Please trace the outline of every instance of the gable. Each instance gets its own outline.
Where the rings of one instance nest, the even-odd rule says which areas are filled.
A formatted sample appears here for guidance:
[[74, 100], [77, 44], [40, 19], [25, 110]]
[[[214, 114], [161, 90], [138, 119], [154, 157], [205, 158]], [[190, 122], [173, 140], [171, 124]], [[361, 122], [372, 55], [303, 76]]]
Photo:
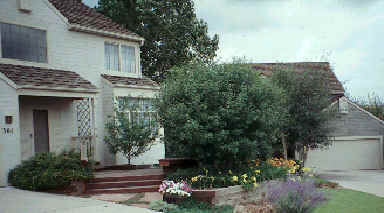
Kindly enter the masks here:
[[144, 39], [135, 33], [131, 32], [123, 26], [114, 22], [109, 18], [98, 12], [94, 9], [87, 6], [79, 0], [48, 0], [59, 13], [67, 19], [69, 26], [69, 30], [82, 32], [91, 33], [101, 34], [108, 37], [120, 38], [125, 39], [139, 41], [143, 42]]

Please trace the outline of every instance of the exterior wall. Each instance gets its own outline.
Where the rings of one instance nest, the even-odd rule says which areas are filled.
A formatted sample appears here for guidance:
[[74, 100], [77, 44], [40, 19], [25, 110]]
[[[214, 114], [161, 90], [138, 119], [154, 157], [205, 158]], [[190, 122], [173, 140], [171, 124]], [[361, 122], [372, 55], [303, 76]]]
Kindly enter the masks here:
[[34, 141], [33, 110], [48, 110], [49, 145], [49, 151], [59, 153], [65, 150], [71, 150], [71, 137], [76, 135], [76, 127], [75, 108], [72, 100], [68, 100], [64, 99], [26, 96], [20, 96], [20, 116], [21, 146], [21, 157], [23, 161], [35, 155], [34, 146]]
[[384, 135], [384, 125], [370, 116], [366, 113], [361, 111], [355, 106], [349, 103], [348, 104], [348, 113], [338, 113], [336, 117], [330, 124], [333, 130], [330, 135], [335, 136], [375, 136]]
[[[114, 111], [114, 106], [113, 101], [114, 97], [113, 92], [113, 88], [104, 80], [102, 92], [103, 110], [103, 116], [104, 123], [107, 122], [109, 116], [112, 116]], [[104, 142], [103, 144], [99, 144], [99, 150], [103, 149], [105, 150], [104, 155], [104, 165], [108, 166], [110, 165], [114, 165], [116, 162], [115, 156], [109, 152], [108, 148]], [[105, 131], [104, 128], [103, 131]]]
[[[47, 31], [48, 53], [48, 63], [38, 63], [28, 62], [12, 59], [0, 58], [0, 63], [5, 63], [26, 65], [43, 67], [73, 71], [78, 73], [84, 78], [90, 81], [98, 88], [102, 88], [103, 83], [100, 75], [103, 73], [116, 76], [141, 77], [141, 74], [133, 74], [117, 72], [110, 72], [104, 69], [104, 44], [106, 41], [113, 42], [118, 42], [127, 45], [131, 45], [136, 48], [137, 62], [137, 70], [139, 70], [139, 43], [102, 37], [97, 35], [69, 31], [65, 22], [65, 18], [46, 0], [34, 0], [32, 5], [32, 13], [25, 13], [18, 11], [17, 0], [0, 0], [0, 21], [6, 23], [17, 24], [41, 29]], [[98, 94], [95, 99], [95, 123], [96, 141], [95, 160], [99, 161], [103, 164], [108, 163], [109, 159], [105, 159], [105, 146], [103, 141], [104, 135], [104, 126], [105, 120], [102, 94]]]
[[[7, 175], [9, 170], [13, 168], [21, 162], [20, 151], [20, 142], [19, 119], [19, 103], [17, 94], [15, 89], [11, 87], [4, 81], [0, 78], [0, 143], [0, 186], [4, 186], [7, 185]], [[5, 124], [4, 116], [13, 116], [13, 124]], [[10, 132], [5, 131], [9, 130]]]

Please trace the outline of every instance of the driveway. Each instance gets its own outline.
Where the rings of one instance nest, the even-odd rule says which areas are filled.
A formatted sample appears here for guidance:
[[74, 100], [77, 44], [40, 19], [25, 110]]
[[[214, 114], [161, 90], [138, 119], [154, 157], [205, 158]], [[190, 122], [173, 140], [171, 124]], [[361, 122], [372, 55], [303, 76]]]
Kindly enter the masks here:
[[102, 201], [89, 198], [85, 198], [71, 197], [62, 195], [58, 195], [20, 190], [11, 188], [0, 188], [0, 213], [72, 213], [154, 213], [147, 209], [117, 204], [110, 202]]
[[339, 183], [343, 187], [360, 191], [371, 193], [384, 198], [384, 170], [325, 170], [323, 171], [318, 171], [318, 174], [322, 177], [328, 180]]

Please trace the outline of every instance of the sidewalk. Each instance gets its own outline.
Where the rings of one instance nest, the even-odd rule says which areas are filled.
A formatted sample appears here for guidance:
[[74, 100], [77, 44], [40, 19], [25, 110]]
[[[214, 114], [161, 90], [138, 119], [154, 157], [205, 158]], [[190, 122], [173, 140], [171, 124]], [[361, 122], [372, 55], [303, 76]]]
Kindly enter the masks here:
[[34, 192], [21, 190], [10, 188], [0, 188], [0, 213], [126, 213], [152, 213], [154, 212], [147, 209], [123, 205], [117, 204], [111, 202], [103, 201], [87, 198], [82, 198], [51, 194], [47, 193]]

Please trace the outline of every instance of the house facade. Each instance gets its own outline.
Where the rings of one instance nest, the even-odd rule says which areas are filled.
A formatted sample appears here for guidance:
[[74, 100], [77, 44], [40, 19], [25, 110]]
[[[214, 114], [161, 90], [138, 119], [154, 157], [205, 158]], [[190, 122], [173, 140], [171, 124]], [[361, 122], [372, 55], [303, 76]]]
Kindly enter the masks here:
[[[75, 148], [82, 151], [83, 158], [90, 155], [103, 166], [127, 163], [122, 157], [110, 154], [104, 142], [105, 131], [104, 126], [109, 116], [113, 115], [113, 110], [120, 97], [130, 97], [131, 101], [144, 100], [139, 103], [145, 107], [150, 107], [151, 101], [159, 90], [158, 84], [142, 76], [140, 65], [140, 47], [144, 41], [142, 37], [125, 29], [77, 0], [1, 0], [0, 6], [0, 186], [7, 185], [7, 172], [25, 160], [40, 152], [59, 152]], [[149, 152], [138, 158], [132, 160], [132, 164], [158, 164], [157, 160], [164, 157], [164, 145], [158, 141]]]
[[302, 62], [300, 63], [267, 63], [251, 64], [252, 68], [260, 72], [263, 76], [268, 77], [272, 75], [275, 70], [286, 70], [301, 73], [307, 70], [312, 70], [322, 72], [326, 75], [331, 97], [329, 97], [332, 103], [330, 107], [334, 107], [337, 111], [335, 118], [331, 120], [328, 124], [331, 130], [329, 136], [332, 142], [329, 147], [318, 148], [309, 150], [307, 154], [307, 159], [305, 163], [305, 167], [312, 167], [321, 170], [365, 169], [384, 169], [384, 148], [383, 144], [384, 128], [384, 122], [352, 102], [344, 95], [345, 91], [341, 83], [333, 72], [329, 63], [325, 62]]

